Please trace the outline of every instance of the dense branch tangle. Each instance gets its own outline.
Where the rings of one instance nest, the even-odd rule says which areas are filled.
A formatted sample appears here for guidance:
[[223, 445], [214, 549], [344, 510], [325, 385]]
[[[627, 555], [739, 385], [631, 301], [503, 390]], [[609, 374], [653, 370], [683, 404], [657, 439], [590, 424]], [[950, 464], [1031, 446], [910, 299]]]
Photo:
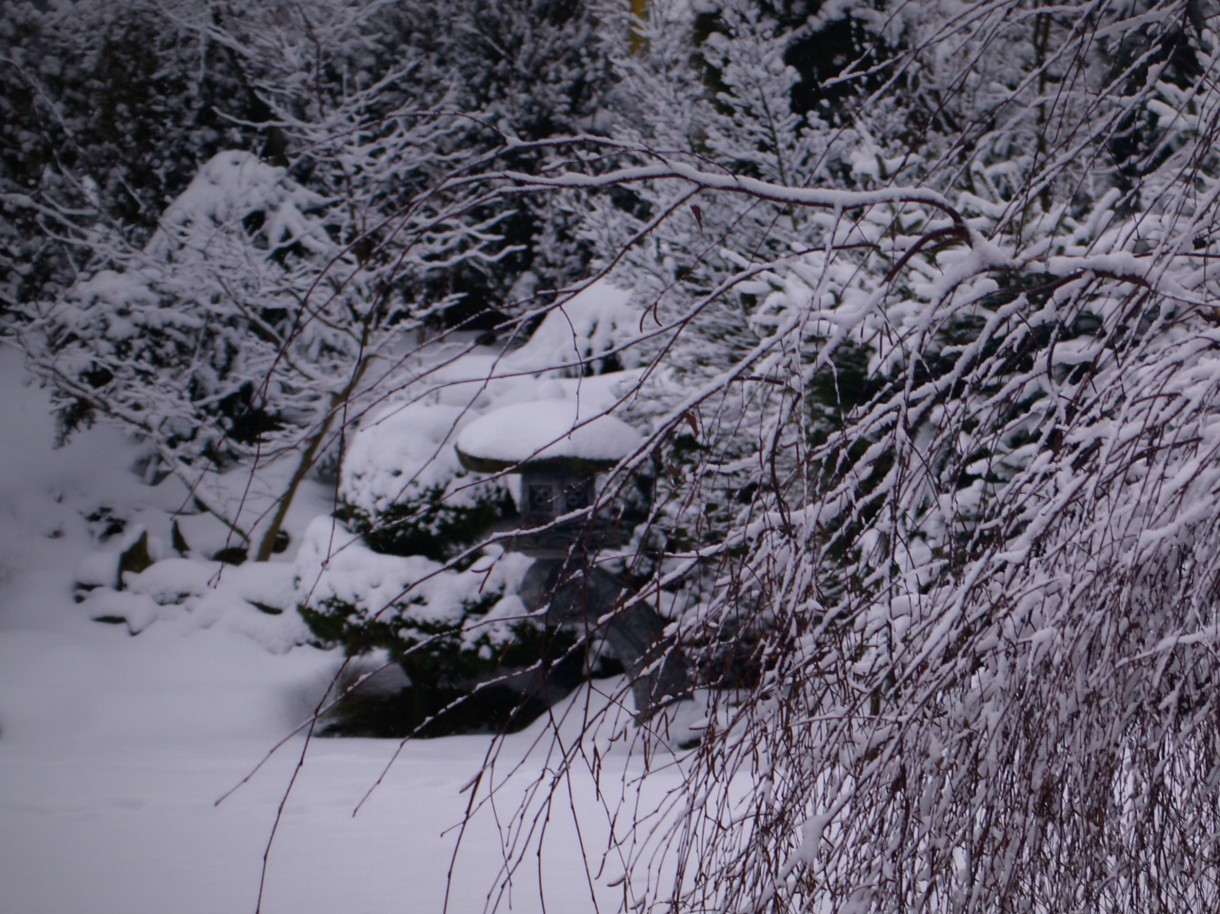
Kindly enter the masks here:
[[[1142, 4], [1127, 17], [1096, 4], [1080, 10], [990, 3], [971, 21], [932, 31], [893, 67], [888, 90], [914, 75], [952, 87], [941, 103], [989, 127], [950, 134], [920, 163], [910, 156], [874, 187], [786, 186], [713, 164], [706, 156], [584, 137], [558, 149], [551, 170], [474, 175], [507, 193], [633, 190], [652, 207], [618, 237], [637, 246], [605, 261], [626, 282], [656, 276], [641, 339], [657, 366], [680, 366], [679, 391], [645, 377], [632, 402], [651, 422], [650, 453], [682, 470], [660, 486], [654, 521], [668, 542], [647, 594], [675, 593], [685, 645], [726, 685], [723, 649], [731, 640], [750, 645], [744, 674], [713, 693], [713, 714], [685, 778], [638, 857], [635, 891], [687, 911], [1199, 911], [1220, 904], [1220, 707], [1217, 703], [1220, 561], [1214, 504], [1220, 503], [1220, 336], [1215, 327], [1218, 180], [1214, 26], [1197, 3]], [[957, 84], [923, 57], [927, 49], [983, 35], [986, 50], [1019, 67], [1019, 29], [1038, 35], [1029, 66], [992, 103], [965, 93], [981, 54], [962, 63]], [[882, 158], [910, 139], [881, 93], [875, 119], [859, 114]], [[1150, 22], [1171, 22], [1203, 75], [1177, 72]], [[692, 422], [698, 429], [695, 457], [671, 458], [667, 446]], [[747, 222], [774, 227], [775, 244], [748, 234]], [[701, 526], [698, 517], [714, 504], [722, 521]]]

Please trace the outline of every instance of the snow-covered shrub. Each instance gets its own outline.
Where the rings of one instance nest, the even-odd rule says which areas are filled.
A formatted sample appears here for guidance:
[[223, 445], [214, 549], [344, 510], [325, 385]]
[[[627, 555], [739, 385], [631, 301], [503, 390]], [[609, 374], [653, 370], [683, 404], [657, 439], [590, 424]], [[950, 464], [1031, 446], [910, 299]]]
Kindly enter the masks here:
[[391, 555], [422, 556], [441, 562], [479, 541], [496, 521], [513, 516], [516, 510], [504, 479], [484, 479], [466, 470], [459, 463], [453, 444], [469, 412], [455, 406], [411, 404], [389, 406], [379, 411], [353, 438], [343, 461], [340, 484], [340, 514], [353, 531], [361, 535], [374, 550]]
[[[140, 251], [113, 242], [108, 266], [79, 281], [58, 301], [33, 308], [24, 336], [35, 369], [48, 377], [57, 391], [66, 428], [99, 415], [150, 438], [170, 468], [209, 464], [221, 467], [271, 441], [269, 435], [310, 415], [316, 392], [309, 383], [317, 378], [316, 350], [335, 345], [316, 332], [317, 325], [302, 325], [300, 298], [335, 250], [318, 213], [323, 201], [276, 168], [243, 151], [227, 151], [208, 160], [185, 191], [166, 208], [161, 226]], [[283, 360], [296, 367], [294, 371], [276, 370]]]
[[[288, 290], [282, 288], [282, 268], [259, 258], [247, 261], [247, 247], [273, 252], [296, 231], [314, 234], [321, 227], [304, 213], [317, 202], [279, 169], [263, 164], [249, 154], [233, 151], [218, 156], [205, 165], [187, 190], [165, 210], [166, 222], [143, 251], [117, 246], [104, 249], [112, 258], [109, 266], [81, 279], [57, 302], [38, 307], [25, 340], [37, 367], [50, 375], [73, 412], [109, 413], [149, 432], [164, 450], [186, 449], [189, 459], [208, 454], [219, 463], [232, 456], [224, 444], [232, 429], [205, 419], [256, 379], [265, 339], [244, 340], [248, 320], [283, 311]], [[232, 434], [231, 447], [249, 441], [240, 434]]]
[[509, 553], [483, 557], [467, 570], [458, 570], [420, 555], [402, 556], [377, 553], [337, 522], [320, 517], [308, 528], [296, 564], [298, 609], [320, 646], [341, 648], [350, 657], [378, 651], [400, 666], [410, 681], [396, 709], [400, 735], [418, 730], [430, 735], [460, 729], [493, 729], [526, 721], [545, 707], [546, 672], [567, 657], [575, 640], [570, 634], [547, 626], [544, 619], [528, 613], [516, 593], [531, 559]]
[[641, 367], [646, 358], [639, 345], [641, 311], [633, 302], [631, 292], [604, 281], [598, 281], [549, 310], [524, 344], [506, 355], [504, 362], [509, 370], [536, 372], [565, 377], [579, 377], [604, 374]]
[[[399, 357], [405, 316], [390, 305], [400, 295], [389, 275], [403, 268], [403, 251], [388, 255], [393, 267], [346, 244], [353, 230], [347, 210], [294, 179], [285, 168], [270, 165], [247, 151], [231, 150], [213, 156], [165, 211], [158, 228], [144, 246], [135, 249], [115, 234], [98, 233], [95, 268], [57, 300], [32, 304], [26, 310], [22, 336], [32, 367], [56, 390], [65, 432], [97, 419], [115, 422], [153, 444], [162, 470], [180, 475], [194, 488], [208, 474], [250, 459], [263, 478], [287, 478], [274, 511], [257, 518], [259, 541], [252, 554], [268, 559], [299, 483], [336, 444], [338, 417], [366, 405], [364, 379], [371, 366]], [[412, 243], [412, 255], [425, 259], [443, 249], [445, 259], [460, 258], [465, 228], [433, 228], [426, 242]], [[227, 517], [240, 539], [254, 539], [246, 518]], [[277, 462], [294, 464], [296, 469], [281, 474]], [[404, 127], [400, 139], [413, 137], [412, 128]]]

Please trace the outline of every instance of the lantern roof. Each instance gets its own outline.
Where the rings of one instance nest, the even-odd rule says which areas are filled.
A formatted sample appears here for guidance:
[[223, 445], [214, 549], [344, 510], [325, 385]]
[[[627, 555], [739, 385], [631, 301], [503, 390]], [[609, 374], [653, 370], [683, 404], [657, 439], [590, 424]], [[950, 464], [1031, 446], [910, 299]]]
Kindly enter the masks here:
[[576, 399], [551, 399], [519, 403], [494, 410], [472, 421], [458, 436], [456, 449], [463, 466], [479, 472], [492, 472], [532, 470], [574, 474], [591, 474], [608, 469], [630, 454], [643, 441], [640, 433], [618, 417], [584, 408]]

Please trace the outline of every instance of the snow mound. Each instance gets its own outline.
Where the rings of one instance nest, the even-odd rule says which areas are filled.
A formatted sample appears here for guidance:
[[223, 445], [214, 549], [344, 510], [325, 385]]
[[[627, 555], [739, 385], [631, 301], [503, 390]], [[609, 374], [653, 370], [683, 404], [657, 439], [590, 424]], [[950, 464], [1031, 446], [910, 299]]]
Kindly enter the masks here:
[[[156, 622], [188, 630], [218, 628], [249, 638], [272, 654], [282, 654], [308, 641], [308, 632], [294, 610], [295, 582], [293, 565], [282, 563], [252, 563], [240, 566], [170, 556], [155, 562], [143, 571], [122, 573], [120, 590], [112, 580], [87, 591], [81, 598], [81, 610], [93, 621], [124, 625], [131, 635], [141, 634]], [[91, 586], [83, 579], [81, 571], [96, 565], [118, 575], [114, 550], [98, 552], [82, 561], [77, 570], [77, 585]]]

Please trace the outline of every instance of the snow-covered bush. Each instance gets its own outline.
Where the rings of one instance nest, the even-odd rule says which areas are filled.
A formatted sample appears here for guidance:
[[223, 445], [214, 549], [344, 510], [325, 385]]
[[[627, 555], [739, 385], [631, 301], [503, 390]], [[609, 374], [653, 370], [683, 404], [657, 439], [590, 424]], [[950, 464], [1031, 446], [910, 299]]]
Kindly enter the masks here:
[[502, 364], [506, 370], [538, 373], [550, 376], [575, 378], [613, 373], [642, 367], [646, 361], [646, 354], [639, 345], [641, 312], [633, 302], [632, 292], [603, 281], [597, 281], [575, 295], [565, 298], [548, 311], [524, 343], [506, 354]]
[[401, 556], [423, 556], [439, 562], [452, 557], [480, 541], [496, 521], [513, 517], [516, 510], [504, 479], [481, 479], [461, 467], [454, 449], [457, 434], [470, 412], [457, 406], [410, 404], [385, 407], [354, 435], [343, 460], [339, 490], [340, 514], [349, 527], [378, 552]]
[[[254, 460], [256, 474], [288, 477], [272, 513], [255, 518], [256, 532], [245, 517], [225, 518], [258, 558], [269, 558], [297, 486], [338, 441], [339, 415], [355, 415], [372, 400], [366, 375], [381, 381], [403, 361], [401, 335], [411, 320], [393, 306], [400, 292], [387, 275], [403, 268], [409, 255], [398, 247], [392, 267], [344, 242], [352, 229], [345, 206], [294, 181], [286, 168], [271, 165], [249, 153], [230, 149], [205, 162], [190, 185], [166, 209], [155, 233], [138, 249], [111, 234], [98, 233], [95, 268], [57, 300], [28, 305], [21, 333], [33, 369], [51, 384], [59, 400], [65, 433], [98, 417], [125, 427], [153, 444], [162, 470], [180, 475], [205, 498], [203, 479], [240, 461]], [[408, 250], [422, 272], [432, 255], [461, 260], [468, 226], [433, 227], [427, 240], [411, 239]], [[422, 207], [416, 212], [423, 222], [446, 218]], [[295, 466], [281, 475], [278, 462]]]
[[[193, 466], [224, 466], [262, 446], [275, 450], [273, 431], [310, 422], [324, 378], [318, 364], [343, 336], [321, 332], [300, 302], [335, 249], [320, 213], [324, 201], [289, 178], [284, 169], [267, 165], [248, 153], [228, 150], [207, 162], [186, 190], [167, 207], [160, 226], [142, 249], [127, 248], [116, 240], [105, 266], [77, 283], [58, 301], [34, 307], [22, 332], [34, 367], [50, 380], [60, 400], [65, 433], [97, 416], [109, 418], [152, 441], [171, 471]], [[335, 311], [342, 307], [341, 291], [326, 303]]]
[[409, 681], [391, 712], [388, 735], [437, 734], [459, 730], [497, 730], [527, 722], [550, 703], [548, 678], [565, 658], [575, 658], [572, 634], [547, 626], [544, 616], [529, 615], [516, 593], [531, 559], [514, 553], [486, 555], [462, 571], [420, 555], [388, 555], [372, 550], [338, 522], [319, 517], [308, 529], [296, 562], [298, 610], [321, 647], [340, 647], [351, 658], [375, 651], [401, 667]]

